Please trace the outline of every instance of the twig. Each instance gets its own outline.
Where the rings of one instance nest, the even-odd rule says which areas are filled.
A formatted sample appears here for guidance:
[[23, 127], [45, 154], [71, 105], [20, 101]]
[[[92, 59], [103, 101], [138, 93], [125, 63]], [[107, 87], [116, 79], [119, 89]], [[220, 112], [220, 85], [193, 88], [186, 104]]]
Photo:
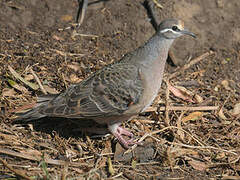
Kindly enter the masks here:
[[[81, 158], [79, 158], [77, 159], [81, 161], [84, 160], [91, 159], [95, 157], [94, 155], [85, 157]], [[98, 156], [102, 157], [107, 156], [111, 156], [115, 154], [112, 153], [104, 153], [102, 154], [98, 154]]]
[[[78, 4], [79, 4], [78, 6], [78, 10], [76, 18], [76, 23], [72, 24], [74, 27], [80, 27], [83, 22], [87, 9], [88, 5], [88, 0], [82, 0], [80, 3], [80, 0], [78, 0]], [[71, 29], [72, 29], [72, 26], [69, 26], [69, 27], [57, 29], [60, 31]], [[79, 18], [80, 16], [80, 21], [79, 22]], [[81, 14], [81, 18], [80, 15], [80, 13]]]
[[212, 51], [208, 51], [210, 52], [207, 52], [196, 58], [191, 61], [187, 64], [186, 64], [181, 68], [176, 71], [167, 78], [170, 79], [171, 79], [175, 77], [181, 72], [189, 68], [193, 65], [210, 56], [216, 53]]
[[20, 75], [9, 65], [8, 64], [8, 68], [12, 75], [17, 79], [21, 81], [32, 89], [35, 90], [36, 90], [40, 87], [39, 86], [35, 84], [28, 81], [21, 77], [21, 75]]
[[170, 95], [169, 88], [169, 82], [167, 79], [166, 85], [167, 83], [166, 94], [166, 108], [165, 117], [165, 121], [164, 121], [166, 126], [170, 126], [169, 111], [169, 93]]
[[88, 37], [98, 38], [100, 36], [96, 35], [88, 34], [77, 33], [75, 29], [72, 33], [72, 38], [76, 37], [74, 36]]
[[[180, 129], [174, 126], [169, 126], [164, 128], [163, 129], [151, 132], [152, 133], [147, 133], [139, 139], [139, 143], [143, 141], [145, 138], [150, 137], [155, 134], [157, 134], [171, 128], [178, 129], [186, 133], [201, 145], [202, 146], [194, 146], [178, 143], [172, 142], [168, 142], [168, 141], [166, 142], [172, 145], [177, 145], [189, 148], [200, 149], [208, 149], [208, 150], [210, 149], [217, 150], [228, 153], [235, 155], [237, 155], [239, 154], [232, 151], [219, 148], [216, 147], [203, 145], [201, 142], [189, 133], [183, 129]], [[135, 144], [132, 148], [126, 151], [125, 153], [128, 153], [135, 149], [137, 145]]]
[[[166, 130], [171, 129], [179, 129], [178, 127], [173, 126], [170, 126], [166, 127], [162, 129], [148, 133], [145, 133], [138, 141], [138, 143], [140, 143], [145, 139], [148, 137], [150, 137], [155, 134], [157, 134]], [[187, 134], [197, 142], [201, 145], [204, 146], [204, 144], [199, 141], [201, 140], [199, 140], [193, 136], [188, 132], [183, 129], [180, 129], [182, 131], [186, 133]], [[134, 144], [131, 148], [127, 150], [124, 154], [129, 153], [134, 150], [137, 146], [137, 144]]]
[[26, 104], [18, 108], [14, 109], [11, 109], [7, 112], [12, 113], [19, 112], [29, 109], [33, 108], [36, 104], [36, 102], [31, 103], [27, 104]]
[[22, 173], [26, 171], [21, 170], [23, 171], [18, 170], [15, 168], [14, 168], [7, 163], [6, 161], [1, 158], [0, 157], [0, 162], [7, 168], [18, 176], [19, 176], [24, 179], [29, 180], [33, 180], [31, 178], [25, 175], [27, 173]]
[[61, 173], [61, 180], [66, 180], [68, 169], [68, 164], [66, 164], [63, 169]]
[[34, 69], [30, 69], [31, 74], [33, 75], [39, 86], [42, 92], [43, 92], [46, 96], [47, 92], [44, 88], [40, 80], [33, 70]]
[[143, 124], [158, 124], [156, 121], [152, 120], [146, 120], [138, 119], [136, 120], [131, 120], [134, 122], [139, 122]]
[[[198, 107], [192, 106], [168, 106], [168, 110], [177, 111], [209, 111], [218, 110], [219, 108], [219, 106], [202, 106]], [[166, 111], [166, 107], [165, 106], [161, 106], [160, 108], [155, 107], [151, 107], [145, 110], [147, 111], [144, 112], [149, 112], [158, 111], [156, 110], [161, 111]]]
[[[137, 163], [136, 166], [140, 166], [153, 165], [161, 164], [161, 162], [144, 162], [142, 163]], [[129, 168], [133, 167], [130, 165], [119, 164], [114, 164], [113, 167]]]
[[189, 148], [198, 149], [212, 149], [217, 150], [228, 153], [235, 155], [239, 155], [238, 154], [232, 151], [227, 150], [211, 146], [193, 146], [179, 143], [171, 142], [166, 142], [172, 145], [176, 145]]
[[179, 129], [178, 128], [177, 133], [182, 141], [184, 138], [184, 134], [182, 130], [183, 130], [182, 126], [181, 126], [183, 115], [184, 115], [186, 111], [182, 111], [179, 117], [178, 118], [177, 123], [176, 121], [177, 126]]
[[145, 0], [144, 3], [144, 7], [146, 8], [147, 12], [148, 15], [151, 21], [151, 23], [155, 30], [156, 32], [158, 29], [158, 24], [155, 12], [153, 10], [153, 6], [151, 2], [151, 0]]
[[201, 145], [204, 146], [200, 141], [201, 140], [199, 140], [193, 136], [188, 132], [183, 129], [179, 129], [178, 127], [173, 126], [169, 126], [167, 127], [166, 127], [160, 130], [154, 131], [150, 133], [146, 133], [143, 137], [142, 135], [142, 138], [140, 138], [139, 142], [141, 142], [147, 137], [150, 135], [158, 134], [159, 133], [164, 131], [168, 129], [178, 129], [182, 131], [187, 134], [197, 142]]
[[157, 0], [153, 0], [153, 1], [156, 5], [157, 7], [163, 9], [163, 7], [159, 2], [158, 4]]
[[[8, 149], [0, 148], [0, 153], [5, 154], [12, 156], [21, 158], [30, 160], [39, 162], [43, 160], [41, 159], [43, 158], [35, 156], [31, 156], [27, 154], [23, 153], [19, 153]], [[46, 163], [55, 165], [62, 166], [66, 165], [66, 161], [60, 160], [56, 160], [48, 158], [46, 158], [44, 159]], [[71, 162], [70, 161], [69, 166], [75, 167], [84, 166], [89, 167], [93, 167], [93, 165], [90, 165], [86, 163], [79, 163]]]
[[107, 180], [113, 180], [123, 175], [123, 172], [120, 172], [120, 173], [110, 178], [107, 178]]
[[[82, 23], [86, 13], [88, 4], [88, 0], [82, 0], [81, 4], [79, 0], [78, 1], [79, 5], [76, 19], [76, 23], [78, 23], [78, 28]], [[81, 13], [80, 22], [79, 20], [79, 16]]]
[[80, 57], [85, 56], [85, 54], [77, 53], [71, 53], [62, 51], [55, 49], [50, 49], [50, 50], [55, 52], [62, 56], [82, 56]]
[[[177, 111], [175, 110], [182, 111], [205, 111], [218, 110], [219, 108], [219, 106], [207, 106], [193, 107], [189, 106], [191, 107], [183, 107], [173, 106], [169, 106], [169, 110], [173, 110]], [[163, 111], [165, 107], [161, 107], [160, 110], [161, 111]]]

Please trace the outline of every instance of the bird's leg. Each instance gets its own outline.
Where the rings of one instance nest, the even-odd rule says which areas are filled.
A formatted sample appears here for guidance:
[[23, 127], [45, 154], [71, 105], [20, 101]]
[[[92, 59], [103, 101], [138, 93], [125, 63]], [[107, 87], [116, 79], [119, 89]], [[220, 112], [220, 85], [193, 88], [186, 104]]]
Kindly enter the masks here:
[[[125, 148], [129, 148], [129, 144], [130, 145], [136, 144], [133, 141], [133, 134], [125, 129], [120, 127], [120, 123], [115, 123], [117, 124], [108, 125], [109, 130], [118, 140]], [[131, 138], [132, 139], [126, 140], [124, 139], [122, 135], [125, 135]]]
[[117, 130], [120, 134], [125, 135], [129, 137], [131, 137], [131, 140], [133, 138], [133, 134], [127, 130], [119, 126], [118, 126]]

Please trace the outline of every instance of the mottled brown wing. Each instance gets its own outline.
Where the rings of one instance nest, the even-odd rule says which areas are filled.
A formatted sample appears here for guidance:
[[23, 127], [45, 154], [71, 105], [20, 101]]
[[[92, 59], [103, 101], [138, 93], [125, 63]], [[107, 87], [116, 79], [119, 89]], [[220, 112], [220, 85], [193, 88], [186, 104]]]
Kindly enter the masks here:
[[139, 70], [136, 66], [128, 64], [112, 64], [99, 71], [83, 81], [79, 84], [70, 86], [65, 92], [54, 99], [46, 106], [41, 108], [40, 112], [48, 116], [70, 117], [75, 118], [86, 118], [106, 116], [110, 116], [122, 114], [124, 111], [128, 110], [129, 106], [138, 102], [143, 92], [142, 84], [139, 73]]

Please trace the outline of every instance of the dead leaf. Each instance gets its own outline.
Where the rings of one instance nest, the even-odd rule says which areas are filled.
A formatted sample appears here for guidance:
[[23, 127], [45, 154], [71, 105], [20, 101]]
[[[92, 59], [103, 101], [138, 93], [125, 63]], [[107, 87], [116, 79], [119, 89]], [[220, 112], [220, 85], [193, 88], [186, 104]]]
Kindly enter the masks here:
[[112, 162], [110, 157], [108, 157], [108, 162], [107, 160], [108, 164], [108, 170], [111, 175], [114, 175], [115, 174], [115, 170], [113, 169]]
[[218, 113], [218, 114], [221, 119], [226, 120], [228, 118], [224, 115], [223, 110], [223, 108], [221, 108]]
[[34, 76], [32, 74], [28, 74], [24, 76], [24, 79], [28, 81], [30, 81], [34, 79]]
[[25, 149], [18, 152], [25, 154], [23, 155], [32, 156], [41, 156], [42, 154], [40, 151], [32, 149]]
[[195, 160], [191, 159], [193, 160], [188, 161], [188, 162], [195, 170], [204, 171], [209, 167], [203, 162]]
[[219, 86], [218, 84], [215, 88], [214, 86], [214, 91], [218, 92], [219, 90]]
[[62, 56], [66, 56], [67, 54], [68, 53], [55, 49], [50, 49], [56, 52], [57, 53]]
[[80, 65], [76, 64], [68, 64], [67, 67], [69, 67], [69, 68], [74, 70], [76, 72], [81, 70], [80, 67]]
[[238, 162], [240, 159], [240, 157], [239, 156], [235, 157], [237, 156], [230, 156], [229, 158], [228, 156], [228, 161], [230, 164], [234, 164]]
[[186, 155], [193, 155], [195, 157], [199, 157], [199, 156], [198, 152], [194, 151], [194, 150], [182, 148], [178, 146], [174, 146], [174, 147], [169, 146], [167, 149], [167, 158], [170, 165], [170, 166], [174, 166], [172, 165], [175, 164], [175, 160], [176, 161], [178, 157], [182, 157]]
[[191, 73], [191, 76], [193, 76], [193, 80], [194, 79], [199, 76], [201, 76], [201, 77], [205, 75], [203, 74], [207, 71], [205, 70], [199, 70], [199, 71]]
[[153, 112], [157, 111], [158, 108], [156, 107], [151, 106], [147, 108], [144, 112]]
[[5, 97], [11, 97], [16, 95], [16, 91], [14, 89], [4, 88], [2, 91], [2, 96]]
[[178, 118], [177, 123], [178, 130], [177, 128], [177, 133], [182, 141], [183, 139], [184, 141], [185, 136], [184, 131], [183, 133], [182, 128], [181, 121], [182, 123], [182, 118], [184, 115], [185, 111], [184, 110]]
[[59, 94], [59, 90], [58, 92], [55, 88], [52, 88], [46, 85], [43, 85], [44, 89], [50, 94]]
[[[31, 88], [31, 89], [36, 90], [40, 87], [39, 86], [35, 84], [28, 81], [21, 77], [21, 75], [16, 72], [9, 64], [8, 67], [8, 68], [11, 73], [14, 77], [22, 82]], [[17, 83], [12, 80], [7, 81], [9, 82], [10, 85], [12, 83], [15, 84]], [[26, 91], [26, 88], [25, 89]]]
[[4, 134], [0, 134], [1, 139], [2, 139], [7, 142], [13, 142], [17, 141], [16, 137], [12, 135]]
[[53, 35], [52, 38], [58, 41], [63, 41], [64, 39], [63, 38], [56, 35]]
[[36, 104], [36, 102], [32, 103], [29, 103], [22, 106], [14, 110], [11, 110], [10, 112], [23, 113], [34, 107]]
[[147, 138], [145, 141], [141, 146], [137, 146], [134, 150], [130, 152], [126, 152], [126, 151], [118, 142], [116, 145], [116, 150], [114, 154], [114, 161], [122, 161], [126, 162], [131, 163], [132, 159], [135, 158], [139, 161], [137, 162], [147, 162], [153, 158], [154, 156], [155, 151], [155, 147], [153, 146], [154, 142], [153, 142], [150, 137], [149, 140]]
[[[101, 154], [112, 153], [111, 142], [110, 141], [106, 141], [105, 146], [106, 147], [102, 150]], [[99, 168], [105, 166], [107, 161], [107, 157], [102, 156], [102, 157], [98, 163], [98, 166]]]
[[80, 64], [81, 67], [85, 69], [88, 67], [81, 61]]
[[137, 163], [136, 158], [133, 158], [131, 163], [131, 167], [134, 169], [136, 169]]
[[70, 159], [76, 157], [77, 155], [77, 153], [72, 150], [68, 148], [68, 149], [65, 150], [66, 157]]
[[225, 152], [220, 152], [219, 154], [218, 152], [215, 158], [217, 160], [222, 160], [226, 157]]
[[61, 18], [62, 21], [67, 22], [71, 21], [73, 18], [71, 15], [63, 15]]
[[170, 153], [172, 158], [174, 158], [174, 159], [178, 157], [181, 157], [185, 155], [194, 155], [192, 156], [197, 157], [199, 156], [198, 152], [191, 149], [187, 149], [178, 147], [177, 146], [173, 148], [172, 147]]
[[235, 116], [239, 114], [240, 114], [240, 103], [236, 103], [238, 104], [235, 104], [233, 110], [232, 111], [232, 115]]
[[234, 156], [230, 156], [232, 157], [229, 157], [228, 161], [230, 165], [232, 168], [233, 169], [236, 171], [240, 171], [240, 165], [239, 161], [240, 159], [238, 155], [238, 157]]
[[71, 74], [69, 78], [72, 83], [78, 83], [82, 81], [82, 79], [81, 78], [77, 78], [79, 77], [75, 74]]
[[223, 123], [227, 125], [232, 123], [233, 122], [229, 120], [225, 115], [223, 111], [223, 107], [219, 110], [218, 114], [220, 118], [224, 120]]
[[229, 85], [229, 81], [227, 80], [223, 80], [221, 83], [222, 86], [227, 90], [231, 91], [232, 90]]
[[[227, 176], [223, 175], [221, 179], [224, 180], [239, 180], [240, 178], [240, 176]], [[237, 169], [234, 170], [237, 171]], [[234, 169], [234, 168], [233, 167], [233, 169]]]
[[114, 161], [125, 161], [126, 160], [124, 156], [125, 149], [118, 143], [117, 142], [115, 149], [116, 149], [114, 155]]
[[[178, 135], [181, 140], [184, 140], [185, 136], [184, 132], [182, 130], [178, 129], [177, 132]], [[182, 129], [182, 128], [181, 127], [181, 129]]]
[[28, 90], [24, 87], [18, 84], [14, 81], [10, 79], [8, 79], [8, 83], [15, 89], [22, 92], [23, 93], [28, 93]]
[[196, 94], [195, 96], [194, 94], [194, 99], [197, 104], [198, 102], [198, 104], [203, 102], [203, 99], [200, 95]]
[[183, 118], [182, 117], [182, 122], [185, 123], [189, 121], [195, 121], [201, 119], [201, 118], [203, 114], [203, 112], [196, 111], [198, 112], [193, 112], [191, 113], [187, 116]]
[[189, 102], [195, 103], [194, 102], [191, 95], [189, 93], [191, 92], [187, 90], [183, 87], [179, 87], [178, 85], [178, 88], [177, 88], [173, 86], [169, 83], [168, 89], [169, 87], [169, 89], [174, 95], [175, 96]]
[[38, 68], [42, 71], [48, 71], [46, 70], [48, 69], [43, 66], [39, 66]]

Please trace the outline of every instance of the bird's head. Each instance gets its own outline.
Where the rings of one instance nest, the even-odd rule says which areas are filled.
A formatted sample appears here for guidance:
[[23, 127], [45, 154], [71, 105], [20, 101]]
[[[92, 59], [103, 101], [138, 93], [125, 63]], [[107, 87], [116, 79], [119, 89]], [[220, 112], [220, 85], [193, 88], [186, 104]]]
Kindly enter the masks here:
[[167, 19], [163, 21], [162, 21], [158, 27], [158, 31], [157, 33], [163, 36], [168, 39], [174, 39], [179, 37], [183, 35], [189, 35], [195, 38], [196, 38], [196, 35], [193, 33], [187, 30], [184, 26], [184, 22], [180, 20], [174, 19]]

